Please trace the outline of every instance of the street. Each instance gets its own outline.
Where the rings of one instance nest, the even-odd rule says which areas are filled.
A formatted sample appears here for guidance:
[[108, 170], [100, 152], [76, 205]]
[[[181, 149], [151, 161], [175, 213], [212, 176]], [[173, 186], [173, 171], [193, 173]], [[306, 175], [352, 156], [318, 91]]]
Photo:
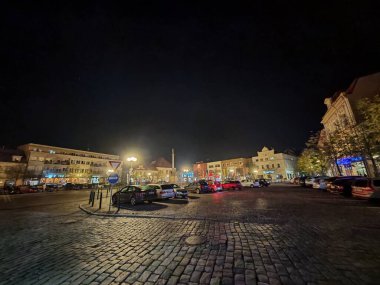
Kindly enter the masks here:
[[[89, 190], [0, 196], [0, 284], [205, 284], [378, 284], [380, 276], [380, 207], [361, 200], [350, 199], [324, 192], [292, 185], [278, 184], [265, 188], [207, 194], [191, 194], [188, 204], [178, 199], [134, 206], [124, 205], [119, 214], [137, 215], [134, 217], [108, 217], [89, 215], [79, 209], [79, 203], [90, 209], [88, 204]], [[192, 245], [186, 239], [193, 236], [200, 237], [200, 244]]]

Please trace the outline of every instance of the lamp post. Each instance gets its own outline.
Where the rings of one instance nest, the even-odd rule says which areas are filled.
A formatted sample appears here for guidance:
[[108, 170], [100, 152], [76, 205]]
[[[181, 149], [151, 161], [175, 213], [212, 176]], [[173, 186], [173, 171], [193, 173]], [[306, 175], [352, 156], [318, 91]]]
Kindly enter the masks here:
[[129, 185], [131, 185], [132, 172], [133, 170], [132, 166], [133, 162], [136, 162], [137, 160], [137, 158], [132, 156], [133, 157], [128, 157], [127, 160], [127, 162], [130, 162], [129, 175]]

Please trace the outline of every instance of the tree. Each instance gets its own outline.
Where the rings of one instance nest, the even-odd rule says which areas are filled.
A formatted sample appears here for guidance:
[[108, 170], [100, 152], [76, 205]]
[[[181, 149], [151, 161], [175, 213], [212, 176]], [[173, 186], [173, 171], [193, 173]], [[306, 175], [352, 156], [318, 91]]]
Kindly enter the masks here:
[[357, 127], [357, 134], [361, 137], [362, 141], [363, 149], [364, 154], [371, 160], [374, 171], [375, 176], [379, 176], [379, 171], [374, 157], [380, 153], [380, 96], [378, 94], [372, 98], [365, 98], [358, 102], [358, 108], [363, 120]]
[[319, 148], [319, 143], [321, 132], [317, 132], [312, 134], [306, 143], [306, 148], [302, 152], [297, 162], [297, 168], [299, 172], [305, 173], [309, 175], [325, 175], [329, 165], [329, 159], [323, 151]]

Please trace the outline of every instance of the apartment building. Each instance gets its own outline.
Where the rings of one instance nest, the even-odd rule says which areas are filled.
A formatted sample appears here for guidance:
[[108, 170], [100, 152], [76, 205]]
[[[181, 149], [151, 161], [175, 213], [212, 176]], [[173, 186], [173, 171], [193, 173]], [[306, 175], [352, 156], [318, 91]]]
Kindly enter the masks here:
[[26, 168], [26, 163], [24, 155], [21, 151], [5, 149], [0, 149], [0, 188], [7, 186], [17, 186], [23, 184], [23, 178]]
[[122, 161], [119, 155], [114, 155], [59, 147], [30, 143], [18, 147], [18, 149], [24, 152], [27, 165], [24, 180], [30, 184], [45, 183], [63, 184], [67, 183], [82, 184], [105, 183], [108, 176], [113, 170], [109, 161], [117, 161], [121, 165], [115, 170], [120, 176]]
[[257, 152], [257, 156], [253, 157], [252, 156], [254, 178], [263, 178], [268, 179], [274, 181], [285, 180], [289, 180], [295, 177], [297, 173], [296, 172], [297, 156], [285, 153], [276, 153], [274, 149], [270, 149], [264, 146], [262, 150]]
[[208, 179], [217, 181], [221, 181], [223, 179], [222, 170], [222, 161], [216, 161], [212, 162], [208, 162], [207, 165], [207, 171]]
[[232, 158], [234, 159], [230, 159], [221, 161], [222, 169], [222, 176], [225, 178], [242, 180], [247, 178], [250, 174], [250, 164], [252, 164], [251, 159], [249, 158]]
[[[333, 96], [325, 99], [324, 102], [327, 108], [326, 112], [323, 117], [321, 122], [325, 128], [322, 131], [323, 138], [331, 136], [338, 127], [343, 129], [350, 125], [355, 125], [360, 123], [362, 118], [358, 110], [358, 102], [364, 98], [370, 98], [380, 94], [380, 72], [355, 79], [345, 91], [336, 92]], [[331, 174], [334, 175], [338, 175], [339, 171], [335, 167], [340, 167], [340, 172], [344, 175], [374, 175], [374, 171], [372, 161], [364, 161], [363, 156], [356, 155], [358, 156], [342, 157], [339, 158], [336, 164], [332, 165]], [[380, 167], [380, 159], [377, 155], [375, 163]], [[323, 140], [319, 143], [323, 144]]]

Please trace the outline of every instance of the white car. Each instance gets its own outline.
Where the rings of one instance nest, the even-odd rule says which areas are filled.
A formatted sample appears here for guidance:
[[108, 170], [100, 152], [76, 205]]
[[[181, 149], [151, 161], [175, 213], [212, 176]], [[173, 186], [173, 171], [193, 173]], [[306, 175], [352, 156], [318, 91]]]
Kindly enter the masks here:
[[150, 184], [146, 185], [156, 190], [157, 198], [158, 199], [165, 199], [174, 198], [175, 196], [175, 192], [172, 185], [170, 184], [161, 184], [163, 185], [157, 184]]
[[243, 180], [241, 181], [240, 181], [242, 186], [245, 187], [257, 188], [261, 187], [260, 182], [259, 184], [259, 180]]
[[188, 199], [188, 191], [176, 184], [171, 184], [173, 188], [175, 193], [175, 197], [181, 199]]

